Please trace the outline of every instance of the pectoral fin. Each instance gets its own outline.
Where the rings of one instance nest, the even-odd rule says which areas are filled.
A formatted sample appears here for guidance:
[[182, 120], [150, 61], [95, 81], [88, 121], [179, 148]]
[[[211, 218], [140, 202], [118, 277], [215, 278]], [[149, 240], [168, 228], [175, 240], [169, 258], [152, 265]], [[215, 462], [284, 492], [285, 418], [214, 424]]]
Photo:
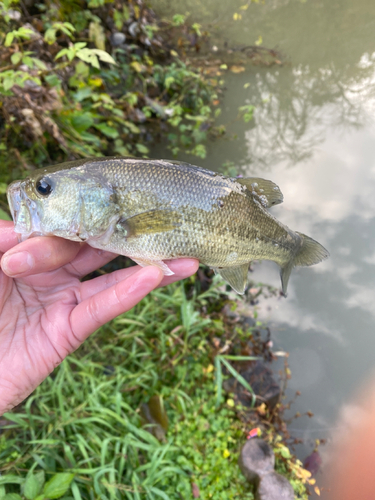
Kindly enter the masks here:
[[228, 282], [228, 283], [236, 292], [240, 294], [244, 294], [247, 283], [248, 271], [249, 267], [249, 263], [247, 263], [242, 265], [233, 267], [223, 268], [214, 268], [215, 273], [220, 274], [224, 280]]
[[151, 266], [155, 266], [162, 270], [165, 276], [170, 276], [175, 274], [168, 266], [164, 261], [160, 260], [154, 260], [138, 258], [131, 257], [131, 259], [135, 261], [136, 263], [142, 267]]
[[170, 231], [181, 225], [182, 221], [181, 214], [176, 211], [171, 209], [159, 210], [156, 209], [141, 213], [127, 219], [120, 220], [119, 222], [126, 232], [126, 237], [127, 239], [136, 237], [141, 235], [164, 232]]
[[280, 189], [276, 184], [271, 181], [260, 178], [253, 177], [251, 178], [239, 178], [235, 180], [245, 186], [250, 191], [252, 195], [257, 197], [264, 207], [268, 208], [272, 206], [283, 202], [283, 195]]

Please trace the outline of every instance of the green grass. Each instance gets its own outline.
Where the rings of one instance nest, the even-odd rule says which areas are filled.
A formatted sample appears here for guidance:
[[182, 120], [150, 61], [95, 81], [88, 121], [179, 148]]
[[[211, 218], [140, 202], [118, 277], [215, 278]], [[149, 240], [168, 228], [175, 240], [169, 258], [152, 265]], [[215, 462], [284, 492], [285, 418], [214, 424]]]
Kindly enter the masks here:
[[[123, 499], [139, 500], [148, 499], [193, 500], [193, 488], [200, 493], [200, 499], [253, 499], [252, 490], [243, 477], [237, 464], [239, 451], [248, 430], [238, 418], [236, 406], [222, 394], [218, 408], [215, 380], [213, 337], [224, 342], [229, 334], [232, 339], [246, 335], [240, 329], [229, 331], [225, 325], [212, 314], [202, 314], [201, 310], [210, 311], [224, 299], [213, 289], [187, 301], [184, 285], [176, 284], [153, 292], [131, 311], [108, 324], [91, 337], [75, 354], [66, 359], [20, 408], [4, 416], [8, 421], [0, 435], [0, 500], [39, 500], [62, 497], [66, 500]], [[143, 423], [139, 409], [155, 394], [162, 399], [169, 421], [166, 437], [159, 442]], [[190, 292], [195, 282], [191, 279], [185, 285]]]
[[[212, 361], [208, 338], [214, 327], [213, 320], [202, 318], [194, 308], [194, 301], [188, 301], [180, 284], [153, 293], [127, 315], [118, 318], [99, 331], [74, 354], [64, 361], [27, 401], [21, 410], [5, 415], [12, 422], [0, 437], [0, 468], [3, 474], [24, 477], [31, 467], [45, 471], [47, 480], [57, 473], [72, 471], [75, 475], [68, 494], [76, 500], [100, 498], [159, 499], [192, 499], [192, 482], [205, 491], [206, 498], [230, 499], [241, 493], [243, 499], [253, 497], [237, 466], [238, 450], [243, 436], [242, 425], [236, 418], [234, 410], [224, 405], [217, 411], [215, 407], [216, 396], [213, 371], [207, 370]], [[154, 394], [162, 395], [170, 422], [166, 442], [160, 442], [142, 426], [138, 408]], [[6, 492], [22, 492], [19, 485], [6, 485]], [[200, 306], [215, 292], [200, 295]]]

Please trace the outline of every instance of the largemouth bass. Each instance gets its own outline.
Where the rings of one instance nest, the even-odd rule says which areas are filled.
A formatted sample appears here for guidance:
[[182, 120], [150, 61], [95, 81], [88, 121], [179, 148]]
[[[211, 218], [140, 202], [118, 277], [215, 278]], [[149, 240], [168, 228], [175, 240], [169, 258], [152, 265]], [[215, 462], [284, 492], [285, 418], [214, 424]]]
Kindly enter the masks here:
[[9, 185], [7, 195], [16, 231], [24, 238], [34, 235], [54, 235], [76, 241], [84, 241], [93, 247], [128, 256], [142, 266], [155, 265], [161, 268], [165, 275], [173, 274], [164, 260], [186, 257], [193, 257], [212, 268], [226, 280], [236, 292], [243, 294], [246, 288], [249, 264], [254, 259], [274, 260], [281, 268], [282, 289], [285, 295], [292, 267], [313, 265], [328, 257], [328, 251], [317, 242], [307, 236], [289, 229], [269, 213], [267, 208], [282, 201], [284, 196], [274, 183], [260, 178], [232, 178], [183, 162], [116, 157], [78, 160], [36, 170], [25, 179]]

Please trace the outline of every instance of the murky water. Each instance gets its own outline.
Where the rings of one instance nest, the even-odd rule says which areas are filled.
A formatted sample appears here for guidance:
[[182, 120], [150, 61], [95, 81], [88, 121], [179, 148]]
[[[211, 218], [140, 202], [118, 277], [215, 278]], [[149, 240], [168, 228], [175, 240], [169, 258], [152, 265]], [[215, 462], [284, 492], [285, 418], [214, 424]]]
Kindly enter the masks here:
[[[260, 34], [266, 47], [277, 47], [290, 61], [281, 67], [250, 67], [241, 74], [225, 74], [226, 90], [220, 122], [230, 124], [227, 131], [238, 138], [219, 140], [209, 145], [207, 159], [195, 163], [219, 171], [224, 162], [233, 162], [243, 174], [265, 176], [276, 182], [284, 193], [284, 203], [271, 211], [276, 217], [293, 229], [306, 233], [321, 242], [331, 253], [331, 258], [319, 266], [294, 271], [290, 281], [288, 298], [269, 299], [261, 304], [260, 316], [270, 322], [276, 347], [290, 352], [292, 375], [290, 391], [300, 390], [301, 394], [293, 408], [299, 411], [311, 410], [316, 417], [299, 419], [292, 426], [297, 436], [306, 439], [307, 446], [299, 453], [306, 456], [316, 437], [329, 437], [338, 417], [363, 381], [372, 374], [375, 367], [375, 37], [375, 3], [370, 0], [306, 0], [265, 0], [263, 4], [250, 4], [247, 10], [240, 10], [241, 2], [222, 0], [174, 2], [173, 11], [190, 12], [196, 20], [210, 21], [212, 30], [217, 33], [216, 44], [234, 46], [253, 45]], [[253, 279], [279, 287], [278, 266], [265, 262], [255, 268]], [[236, 119], [238, 108], [246, 102], [256, 105], [254, 120], [248, 124]], [[242, 20], [233, 21], [234, 11], [242, 14]]]

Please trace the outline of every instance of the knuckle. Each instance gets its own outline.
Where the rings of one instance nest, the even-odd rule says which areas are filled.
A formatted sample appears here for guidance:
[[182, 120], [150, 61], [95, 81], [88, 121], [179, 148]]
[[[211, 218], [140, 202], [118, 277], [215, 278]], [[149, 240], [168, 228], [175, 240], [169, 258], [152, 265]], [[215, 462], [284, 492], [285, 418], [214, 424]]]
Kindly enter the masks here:
[[101, 319], [100, 308], [98, 301], [93, 297], [89, 299], [88, 304], [88, 314], [92, 321], [100, 327], [102, 323]]

